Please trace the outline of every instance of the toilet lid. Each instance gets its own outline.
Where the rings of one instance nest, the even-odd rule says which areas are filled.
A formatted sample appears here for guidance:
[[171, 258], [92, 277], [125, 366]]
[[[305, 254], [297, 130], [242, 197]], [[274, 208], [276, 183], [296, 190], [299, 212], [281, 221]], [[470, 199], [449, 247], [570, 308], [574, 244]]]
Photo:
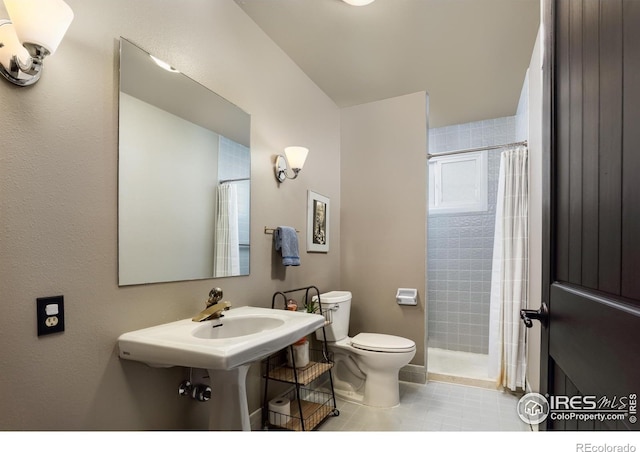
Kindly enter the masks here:
[[351, 339], [351, 345], [356, 348], [364, 350], [383, 352], [398, 353], [407, 352], [415, 350], [415, 344], [413, 341], [406, 338], [386, 334], [368, 333], [360, 333]]

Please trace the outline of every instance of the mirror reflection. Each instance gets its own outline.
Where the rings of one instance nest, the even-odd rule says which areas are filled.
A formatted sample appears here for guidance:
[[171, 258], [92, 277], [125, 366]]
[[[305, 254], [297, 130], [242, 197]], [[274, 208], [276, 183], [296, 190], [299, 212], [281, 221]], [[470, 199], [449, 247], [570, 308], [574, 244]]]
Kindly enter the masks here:
[[120, 38], [120, 49], [118, 228], [119, 266], [119, 286], [243, 275], [249, 275], [250, 185], [250, 115], [170, 66], [163, 63], [127, 40]]

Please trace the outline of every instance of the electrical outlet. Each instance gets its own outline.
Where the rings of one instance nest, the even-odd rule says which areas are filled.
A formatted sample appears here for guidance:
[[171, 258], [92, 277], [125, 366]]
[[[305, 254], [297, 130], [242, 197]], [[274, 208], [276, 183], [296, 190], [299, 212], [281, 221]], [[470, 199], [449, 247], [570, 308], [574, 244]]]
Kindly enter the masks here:
[[37, 298], [37, 324], [38, 336], [50, 334], [64, 331], [64, 296], [58, 296]]

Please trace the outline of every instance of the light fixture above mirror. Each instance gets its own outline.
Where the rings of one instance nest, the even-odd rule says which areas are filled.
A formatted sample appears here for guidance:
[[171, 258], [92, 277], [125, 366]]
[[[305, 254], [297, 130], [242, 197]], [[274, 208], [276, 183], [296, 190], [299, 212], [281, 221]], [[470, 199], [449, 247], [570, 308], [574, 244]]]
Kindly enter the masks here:
[[74, 17], [73, 11], [63, 0], [3, 0], [11, 20], [0, 20], [0, 72], [8, 81], [19, 86], [28, 86], [37, 82], [40, 78], [43, 66], [43, 61], [46, 56], [54, 54], [65, 34]]
[[[285, 155], [277, 155], [275, 163], [275, 178], [281, 183], [285, 181], [285, 179], [295, 179], [303, 167], [309, 151], [308, 148], [300, 146], [292, 146], [285, 148]], [[289, 168], [294, 174], [291, 176], [287, 174]]]

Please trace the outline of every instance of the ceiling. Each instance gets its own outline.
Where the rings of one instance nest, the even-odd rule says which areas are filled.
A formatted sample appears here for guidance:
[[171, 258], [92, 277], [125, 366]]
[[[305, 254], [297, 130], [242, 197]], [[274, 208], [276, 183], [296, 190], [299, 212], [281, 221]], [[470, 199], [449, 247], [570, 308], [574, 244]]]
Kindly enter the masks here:
[[514, 115], [538, 30], [540, 13], [539, 0], [377, 0], [370, 5], [359, 7], [350, 6], [340, 0], [234, 0], [278, 46], [341, 108], [421, 91], [429, 92], [431, 128]]

